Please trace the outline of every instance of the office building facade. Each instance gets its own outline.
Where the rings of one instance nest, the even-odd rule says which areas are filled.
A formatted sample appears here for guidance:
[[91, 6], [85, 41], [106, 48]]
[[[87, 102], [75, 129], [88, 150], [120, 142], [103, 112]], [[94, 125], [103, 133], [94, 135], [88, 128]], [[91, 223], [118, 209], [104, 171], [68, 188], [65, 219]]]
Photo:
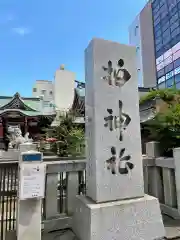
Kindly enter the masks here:
[[[143, 65], [150, 61], [152, 62], [153, 68], [156, 71], [151, 71], [148, 76], [146, 72], [141, 71], [141, 76], [144, 80], [147, 85], [144, 84], [145, 87], [149, 87], [148, 84], [155, 83], [153, 84], [159, 88], [171, 88], [175, 84], [177, 88], [180, 88], [180, 0], [156, 0], [152, 1], [149, 1], [141, 12], [136, 18], [135, 23], [139, 19], [138, 23], [138, 27], [140, 30], [139, 38], [140, 46], [140, 53], [137, 57], [138, 61], [142, 62], [141, 68], [143, 69], [145, 67]], [[133, 23], [130, 28], [130, 43], [138, 47], [134, 40], [133, 30]], [[147, 43], [148, 40], [143, 36], [148, 34], [149, 28], [153, 37], [150, 44]], [[152, 78], [149, 81], [149, 75]], [[152, 51], [154, 56], [152, 58]], [[147, 47], [141, 47], [145, 45]]]

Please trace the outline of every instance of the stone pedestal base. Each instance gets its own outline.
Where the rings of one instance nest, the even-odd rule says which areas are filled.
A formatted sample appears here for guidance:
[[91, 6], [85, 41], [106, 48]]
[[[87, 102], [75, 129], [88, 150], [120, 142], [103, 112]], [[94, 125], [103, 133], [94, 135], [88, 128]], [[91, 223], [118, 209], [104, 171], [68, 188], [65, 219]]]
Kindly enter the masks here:
[[147, 240], [164, 239], [165, 233], [164, 227], [160, 210], [159, 203], [157, 199], [151, 196], [146, 195], [142, 198], [128, 200], [124, 200], [112, 202], [97, 204], [93, 202], [89, 199], [84, 196], [78, 196], [76, 200], [75, 211], [73, 218], [73, 230], [79, 239], [80, 240]]
[[41, 240], [41, 213], [42, 201], [38, 199], [39, 200], [33, 199], [29, 199], [31, 200], [18, 200], [18, 205], [17, 224], [17, 240]]

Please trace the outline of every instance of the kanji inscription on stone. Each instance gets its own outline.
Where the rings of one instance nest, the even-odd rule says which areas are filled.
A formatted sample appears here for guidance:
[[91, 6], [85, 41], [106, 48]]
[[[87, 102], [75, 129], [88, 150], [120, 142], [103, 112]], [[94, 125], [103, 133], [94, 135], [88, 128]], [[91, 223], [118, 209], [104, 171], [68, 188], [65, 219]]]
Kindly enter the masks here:
[[123, 148], [119, 151], [119, 155], [117, 155], [115, 147], [111, 147], [111, 152], [112, 156], [107, 160], [106, 161], [107, 165], [107, 169], [111, 171], [112, 174], [116, 174], [118, 171], [121, 174], [128, 174], [129, 170], [132, 170], [134, 168], [134, 164], [130, 162], [131, 158], [131, 156], [129, 155], [125, 155], [124, 157], [125, 152], [125, 148]]
[[113, 116], [113, 110], [111, 109], [107, 109], [107, 112], [110, 114], [104, 118], [105, 121], [104, 126], [109, 128], [110, 132], [111, 131], [118, 129], [119, 129], [120, 132], [119, 139], [121, 142], [123, 139], [123, 130], [125, 130], [130, 123], [131, 121], [131, 117], [127, 114], [122, 111], [123, 105], [122, 101], [119, 100], [119, 116]]
[[116, 86], [121, 87], [127, 82], [131, 79], [131, 76], [128, 70], [124, 68], [122, 68], [124, 65], [124, 61], [123, 59], [119, 59], [117, 62], [117, 67], [115, 68], [113, 68], [112, 63], [113, 62], [109, 60], [107, 65], [106, 67], [104, 66], [102, 67], [105, 72], [107, 72], [107, 76], [106, 74], [102, 79], [108, 82], [109, 85], [113, 85]]

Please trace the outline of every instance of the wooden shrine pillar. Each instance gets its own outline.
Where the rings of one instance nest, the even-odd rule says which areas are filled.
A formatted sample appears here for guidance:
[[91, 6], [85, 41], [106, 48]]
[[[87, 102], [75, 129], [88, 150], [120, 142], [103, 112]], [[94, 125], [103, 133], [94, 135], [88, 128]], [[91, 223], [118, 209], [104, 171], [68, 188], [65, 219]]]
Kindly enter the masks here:
[[24, 122], [24, 133], [25, 135], [28, 131], [28, 123], [27, 119], [28, 121], [27, 117], [25, 117]]
[[0, 119], [0, 138], [3, 138], [4, 131], [3, 126], [3, 122], [1, 116]]

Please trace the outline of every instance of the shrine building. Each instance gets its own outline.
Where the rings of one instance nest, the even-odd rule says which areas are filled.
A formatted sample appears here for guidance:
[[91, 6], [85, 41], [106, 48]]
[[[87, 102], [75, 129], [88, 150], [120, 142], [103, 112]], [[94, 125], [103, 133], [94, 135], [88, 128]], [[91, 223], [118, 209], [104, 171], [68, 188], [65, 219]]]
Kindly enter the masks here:
[[36, 136], [40, 131], [41, 126], [42, 128], [42, 122], [46, 125], [50, 125], [54, 118], [56, 114], [55, 108], [53, 104], [49, 102], [45, 104], [42, 98], [34, 97], [36, 98], [27, 98], [21, 97], [19, 93], [17, 93], [12, 97], [4, 96], [0, 96], [0, 142], [2, 142], [3, 138], [8, 126], [19, 126], [22, 132], [23, 137], [26, 132], [29, 132], [31, 137], [32, 137]]

